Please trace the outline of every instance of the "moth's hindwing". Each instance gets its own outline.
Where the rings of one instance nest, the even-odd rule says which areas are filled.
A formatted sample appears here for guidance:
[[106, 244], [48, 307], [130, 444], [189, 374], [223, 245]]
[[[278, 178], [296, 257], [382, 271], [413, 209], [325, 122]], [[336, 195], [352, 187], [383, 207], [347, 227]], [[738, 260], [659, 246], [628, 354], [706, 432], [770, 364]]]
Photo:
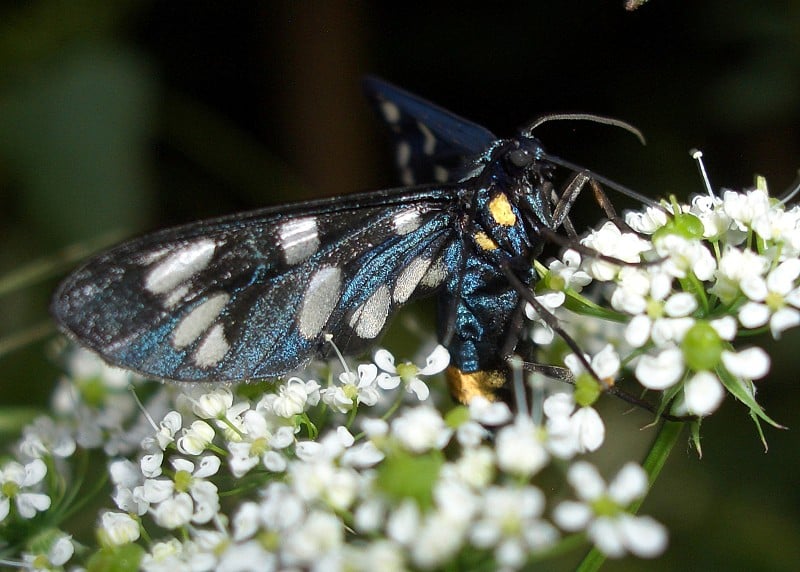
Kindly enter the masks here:
[[182, 381], [266, 378], [281, 375], [301, 366], [322, 349], [324, 335], [329, 332], [342, 351], [352, 354], [372, 344], [383, 331], [391, 314], [410, 299], [433, 292], [447, 279], [449, 270], [440, 255], [453, 243], [454, 188], [443, 186], [392, 190], [267, 209], [187, 225], [134, 239], [92, 259], [61, 284], [53, 300], [52, 311], [64, 331], [112, 363], [150, 377]]
[[485, 128], [458, 116], [428, 101], [375, 77], [367, 77], [364, 81], [365, 93], [391, 131], [395, 154], [395, 160], [402, 182], [407, 185], [437, 182], [453, 182], [459, 180], [466, 174], [468, 159], [483, 152], [498, 138]]

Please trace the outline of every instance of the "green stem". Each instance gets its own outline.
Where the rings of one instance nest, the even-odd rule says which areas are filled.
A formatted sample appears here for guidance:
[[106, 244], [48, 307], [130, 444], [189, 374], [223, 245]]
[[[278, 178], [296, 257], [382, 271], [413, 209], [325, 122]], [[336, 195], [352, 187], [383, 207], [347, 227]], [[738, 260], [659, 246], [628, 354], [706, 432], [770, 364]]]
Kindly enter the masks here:
[[[643, 467], [648, 476], [649, 488], [652, 487], [664, 466], [672, 449], [677, 442], [683, 429], [684, 423], [666, 421], [662, 426], [654, 442], [643, 463]], [[593, 572], [599, 570], [607, 556], [595, 547], [586, 556], [577, 568], [578, 572]], [[645, 496], [632, 504], [629, 509], [632, 514], [638, 513]]]

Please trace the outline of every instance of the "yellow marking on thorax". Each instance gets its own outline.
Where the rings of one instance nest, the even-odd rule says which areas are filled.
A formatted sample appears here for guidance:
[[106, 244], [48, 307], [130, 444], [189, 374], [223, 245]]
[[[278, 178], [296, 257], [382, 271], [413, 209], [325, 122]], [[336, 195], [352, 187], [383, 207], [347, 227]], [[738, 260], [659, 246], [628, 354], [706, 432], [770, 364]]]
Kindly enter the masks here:
[[509, 227], [515, 225], [517, 219], [505, 193], [499, 193], [489, 201], [489, 210], [493, 218], [499, 225]]
[[497, 243], [483, 231], [480, 231], [475, 234], [475, 240], [479, 247], [485, 251], [489, 251], [497, 249], [498, 247]]
[[494, 392], [503, 386], [506, 380], [504, 375], [501, 371], [488, 370], [469, 373], [463, 372], [454, 366], [450, 366], [445, 370], [446, 377], [451, 394], [457, 401], [464, 404], [468, 404], [474, 397], [481, 396], [490, 401], [496, 401], [497, 397]]

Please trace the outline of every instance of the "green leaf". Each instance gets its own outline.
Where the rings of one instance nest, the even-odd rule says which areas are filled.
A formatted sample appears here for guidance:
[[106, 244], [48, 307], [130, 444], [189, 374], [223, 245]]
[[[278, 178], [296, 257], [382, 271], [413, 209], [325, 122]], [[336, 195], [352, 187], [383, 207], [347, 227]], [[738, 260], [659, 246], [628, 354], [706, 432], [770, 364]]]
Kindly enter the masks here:
[[139, 565], [145, 552], [143, 548], [136, 544], [128, 544], [121, 546], [104, 548], [92, 555], [88, 562], [87, 567], [87, 572], [135, 572], [139, 569]]
[[740, 401], [744, 403], [749, 408], [752, 415], [756, 416], [776, 428], [783, 429], [787, 428], [770, 418], [756, 401], [753, 393], [744, 386], [743, 381], [723, 368], [719, 368], [716, 372], [726, 389]]
[[436, 451], [421, 455], [414, 455], [399, 449], [392, 452], [379, 467], [377, 484], [380, 489], [388, 495], [398, 500], [413, 498], [421, 509], [426, 509], [433, 505], [432, 490], [444, 461], [441, 453]]

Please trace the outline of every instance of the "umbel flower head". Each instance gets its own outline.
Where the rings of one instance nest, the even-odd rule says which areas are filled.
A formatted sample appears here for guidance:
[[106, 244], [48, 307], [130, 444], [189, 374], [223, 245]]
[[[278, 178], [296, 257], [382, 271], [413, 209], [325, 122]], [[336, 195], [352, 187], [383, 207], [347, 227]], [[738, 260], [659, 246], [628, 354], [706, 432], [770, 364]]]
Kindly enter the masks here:
[[[150, 384], [107, 366], [85, 351], [75, 351], [54, 399], [54, 413], [29, 425], [12, 458], [0, 464], [0, 534], [8, 542], [12, 530], [33, 530], [27, 539], [15, 538], [7, 564], [39, 563], [43, 569], [87, 567], [154, 572], [184, 570], [284, 570], [523, 569], [586, 538], [602, 555], [654, 558], [667, 549], [667, 528], [636, 510], [653, 477], [632, 459], [622, 464], [608, 484], [584, 455], [618, 443], [596, 403], [615, 394], [650, 410], [643, 424], [663, 416], [690, 423], [698, 446], [700, 420], [712, 416], [729, 395], [746, 405], [755, 421], [776, 425], [756, 402], [756, 383], [767, 375], [771, 360], [752, 333], [778, 336], [800, 322], [800, 211], [769, 198], [764, 186], [747, 192], [698, 197], [686, 205], [673, 201], [626, 216], [629, 230], [609, 222], [586, 236], [580, 253], [572, 249], [548, 265], [537, 261], [536, 308], [526, 308], [540, 362], [554, 367], [560, 381], [511, 374], [518, 401], [510, 405], [477, 397], [467, 406], [452, 403], [437, 376], [450, 362], [442, 345], [409, 361], [380, 348], [372, 361], [317, 364], [289, 379], [238, 386], [183, 386]], [[82, 472], [88, 452], [106, 457], [111, 494], [95, 517], [97, 545], [75, 551], [69, 532], [52, 528], [60, 515], [75, 510]], [[666, 455], [681, 433], [672, 422], [661, 426], [654, 449]], [[563, 334], [539, 313], [552, 312], [575, 346], [564, 352]], [[39, 522], [51, 541], [37, 543]]]

